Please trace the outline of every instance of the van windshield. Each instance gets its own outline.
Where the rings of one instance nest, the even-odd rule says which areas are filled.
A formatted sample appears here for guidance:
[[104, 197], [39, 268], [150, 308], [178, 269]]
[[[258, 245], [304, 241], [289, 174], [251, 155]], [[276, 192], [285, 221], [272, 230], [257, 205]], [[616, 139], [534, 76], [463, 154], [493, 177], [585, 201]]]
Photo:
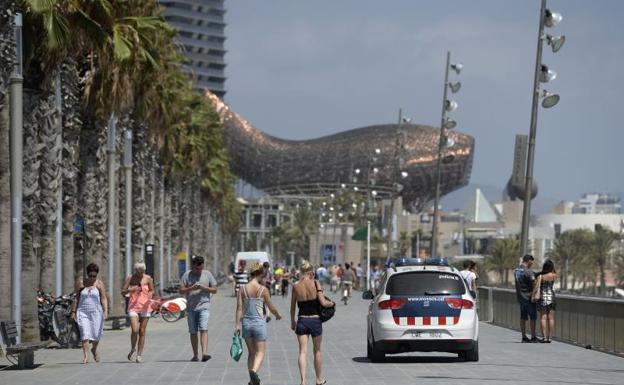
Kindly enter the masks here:
[[398, 296], [414, 296], [437, 295], [461, 295], [465, 293], [465, 289], [463, 281], [457, 274], [431, 271], [432, 272], [409, 272], [397, 274], [391, 276], [386, 287], [386, 294]]

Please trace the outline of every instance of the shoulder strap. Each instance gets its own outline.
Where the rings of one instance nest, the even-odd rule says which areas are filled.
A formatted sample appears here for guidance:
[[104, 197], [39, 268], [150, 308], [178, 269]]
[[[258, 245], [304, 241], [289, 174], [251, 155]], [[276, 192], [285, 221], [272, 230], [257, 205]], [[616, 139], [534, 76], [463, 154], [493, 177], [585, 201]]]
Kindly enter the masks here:
[[261, 298], [262, 293], [264, 289], [264, 285], [263, 287], [262, 285], [256, 296], [257, 298]]
[[246, 288], [246, 284], [242, 285], [243, 288], [244, 298], [249, 298], [249, 296]]

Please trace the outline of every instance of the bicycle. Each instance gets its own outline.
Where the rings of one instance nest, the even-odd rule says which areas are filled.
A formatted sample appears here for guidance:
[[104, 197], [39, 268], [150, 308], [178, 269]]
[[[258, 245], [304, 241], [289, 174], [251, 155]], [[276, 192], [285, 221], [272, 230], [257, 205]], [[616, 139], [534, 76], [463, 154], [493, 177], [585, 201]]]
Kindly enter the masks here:
[[156, 296], [151, 299], [151, 310], [152, 308], [151, 317], [154, 318], [160, 315], [164, 321], [169, 322], [175, 322], [179, 320], [185, 316], [186, 306], [187, 308], [187, 302], [185, 298], [165, 299], [161, 297]]

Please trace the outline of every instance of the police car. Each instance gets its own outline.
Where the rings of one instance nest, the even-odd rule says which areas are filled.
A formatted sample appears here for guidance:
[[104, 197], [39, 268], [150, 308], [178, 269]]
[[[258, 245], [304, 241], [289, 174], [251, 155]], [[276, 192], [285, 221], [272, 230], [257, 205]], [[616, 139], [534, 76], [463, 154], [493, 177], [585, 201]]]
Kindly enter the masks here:
[[446, 259], [425, 259], [401, 258], [391, 262], [382, 277], [378, 292], [375, 296], [369, 291], [363, 293], [363, 298], [371, 300], [367, 317], [367, 357], [374, 362], [384, 361], [386, 354], [393, 354], [420, 351], [456, 352], [460, 358], [466, 361], [478, 361], [478, 319], [475, 301], [459, 271], [449, 265]]

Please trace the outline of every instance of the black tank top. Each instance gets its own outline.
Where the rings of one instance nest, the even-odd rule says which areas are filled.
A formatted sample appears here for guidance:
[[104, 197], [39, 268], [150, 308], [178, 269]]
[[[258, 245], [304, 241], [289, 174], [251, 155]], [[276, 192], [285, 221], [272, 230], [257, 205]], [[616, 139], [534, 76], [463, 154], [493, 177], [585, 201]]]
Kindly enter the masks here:
[[319, 302], [317, 298], [314, 299], [305, 301], [299, 301], [297, 302], [299, 309], [299, 311], [298, 315], [301, 316], [310, 316], [319, 315], [318, 309], [319, 305]]

